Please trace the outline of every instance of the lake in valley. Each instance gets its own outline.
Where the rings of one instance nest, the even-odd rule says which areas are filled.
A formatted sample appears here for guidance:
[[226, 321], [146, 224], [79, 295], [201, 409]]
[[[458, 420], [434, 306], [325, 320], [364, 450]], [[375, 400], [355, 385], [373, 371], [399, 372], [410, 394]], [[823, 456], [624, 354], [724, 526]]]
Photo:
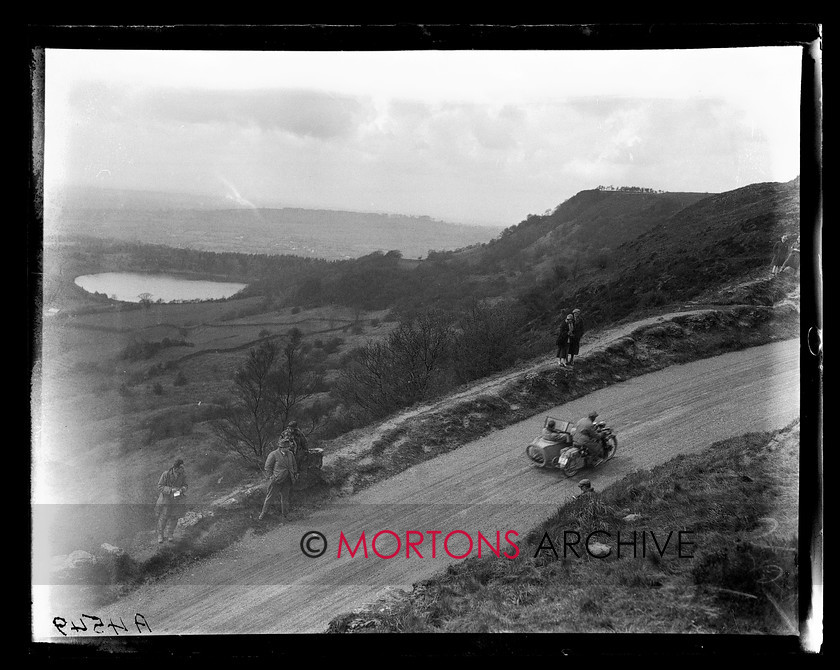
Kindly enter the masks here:
[[102, 293], [113, 299], [126, 302], [141, 302], [144, 296], [153, 302], [160, 300], [165, 302], [221, 299], [231, 297], [248, 285], [240, 283], [187, 279], [171, 275], [117, 272], [107, 272], [80, 276], [75, 279], [75, 284], [90, 293]]

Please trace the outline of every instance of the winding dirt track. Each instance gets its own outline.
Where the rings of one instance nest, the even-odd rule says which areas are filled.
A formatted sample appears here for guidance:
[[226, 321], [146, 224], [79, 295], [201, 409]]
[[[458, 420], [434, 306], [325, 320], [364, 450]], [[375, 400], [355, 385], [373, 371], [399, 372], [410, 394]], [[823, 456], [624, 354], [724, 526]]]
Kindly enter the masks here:
[[[314, 514], [259, 536], [251, 535], [211, 558], [92, 614], [129, 623], [137, 612], [144, 614], [154, 634], [211, 634], [323, 632], [332, 617], [369, 603], [391, 587], [405, 588], [456, 561], [443, 551], [444, 536], [455, 530], [465, 531], [477, 542], [479, 531], [496, 547], [496, 531], [500, 531], [499, 551], [513, 554], [514, 548], [504, 540], [509, 529], [522, 536], [576, 492], [576, 482], [557, 472], [534, 468], [523, 453], [526, 443], [541, 430], [542, 414], [493, 433], [455, 451], [419, 465]], [[554, 417], [575, 419], [593, 408], [618, 432], [619, 446], [617, 457], [593, 473], [582, 472], [599, 490], [634, 470], [650, 468], [679, 454], [700, 450], [718, 440], [748, 432], [781, 428], [799, 416], [799, 341], [789, 340], [669, 368], [612, 386], [548, 411]], [[51, 624], [52, 616], [78, 617], [80, 613], [59, 611], [68, 593], [35, 585], [33, 595], [50, 605], [33, 611], [35, 639], [59, 634]], [[385, 528], [400, 537], [399, 553], [388, 561], [376, 556], [371, 549], [372, 535]], [[319, 558], [308, 558], [301, 553], [300, 538], [308, 530], [319, 530], [327, 537], [328, 551]], [[361, 547], [354, 559], [343, 546], [341, 558], [336, 558], [342, 531], [354, 547], [364, 530], [370, 558], [364, 559]], [[394, 535], [386, 533], [377, 538], [376, 549], [385, 557], [398, 549]], [[455, 534], [446, 546], [453, 555], [469, 550], [465, 534]], [[410, 536], [422, 558], [413, 551], [406, 559], [406, 531], [419, 531]], [[488, 544], [482, 544], [482, 555], [489, 555]], [[436, 558], [431, 556], [434, 537]], [[423, 532], [441, 530], [437, 536]]]

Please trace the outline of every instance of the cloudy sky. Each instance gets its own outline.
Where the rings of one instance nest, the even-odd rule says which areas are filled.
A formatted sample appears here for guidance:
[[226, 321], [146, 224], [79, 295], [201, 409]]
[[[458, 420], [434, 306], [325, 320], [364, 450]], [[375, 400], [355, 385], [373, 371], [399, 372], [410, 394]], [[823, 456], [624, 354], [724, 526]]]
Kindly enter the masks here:
[[212, 52], [51, 49], [46, 50], [44, 179], [47, 196], [60, 185], [88, 185], [213, 195], [256, 206], [288, 206], [425, 215], [453, 222], [510, 225], [551, 208], [578, 192], [602, 184], [639, 186], [676, 191], [721, 192], [757, 182], [790, 180], [799, 173], [799, 104], [801, 49], [796, 46], [697, 50], [597, 51]]

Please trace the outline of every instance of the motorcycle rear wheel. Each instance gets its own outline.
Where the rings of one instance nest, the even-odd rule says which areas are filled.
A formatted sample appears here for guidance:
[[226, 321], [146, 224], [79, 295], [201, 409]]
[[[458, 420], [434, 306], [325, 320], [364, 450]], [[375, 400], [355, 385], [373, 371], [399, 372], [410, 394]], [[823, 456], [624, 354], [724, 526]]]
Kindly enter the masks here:
[[578, 473], [582, 468], [583, 466], [572, 467], [566, 466], [563, 470], [564, 474], [568, 477], [572, 477]]
[[612, 434], [608, 439], [605, 444], [605, 452], [602, 461], [608, 460], [614, 457], [617, 450], [618, 445], [616, 436]]

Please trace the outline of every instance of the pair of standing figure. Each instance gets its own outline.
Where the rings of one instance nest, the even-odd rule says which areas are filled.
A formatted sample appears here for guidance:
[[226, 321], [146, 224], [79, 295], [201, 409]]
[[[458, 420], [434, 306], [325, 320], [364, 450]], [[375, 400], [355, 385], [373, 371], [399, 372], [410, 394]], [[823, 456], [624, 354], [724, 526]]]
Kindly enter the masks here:
[[574, 366], [574, 358], [579, 352], [579, 345], [584, 329], [583, 321], [580, 315], [581, 310], [576, 308], [571, 313], [567, 314], [565, 318], [561, 323], [556, 343], [558, 348], [557, 353], [558, 364], [562, 366]]
[[284, 432], [278, 441], [277, 448], [269, 454], [264, 467], [265, 476], [268, 480], [266, 494], [261, 512], [259, 516], [260, 521], [269, 512], [275, 498], [280, 497], [281, 513], [284, 518], [288, 520], [292, 487], [299, 477], [298, 459], [295, 453], [299, 447], [288, 433]]

